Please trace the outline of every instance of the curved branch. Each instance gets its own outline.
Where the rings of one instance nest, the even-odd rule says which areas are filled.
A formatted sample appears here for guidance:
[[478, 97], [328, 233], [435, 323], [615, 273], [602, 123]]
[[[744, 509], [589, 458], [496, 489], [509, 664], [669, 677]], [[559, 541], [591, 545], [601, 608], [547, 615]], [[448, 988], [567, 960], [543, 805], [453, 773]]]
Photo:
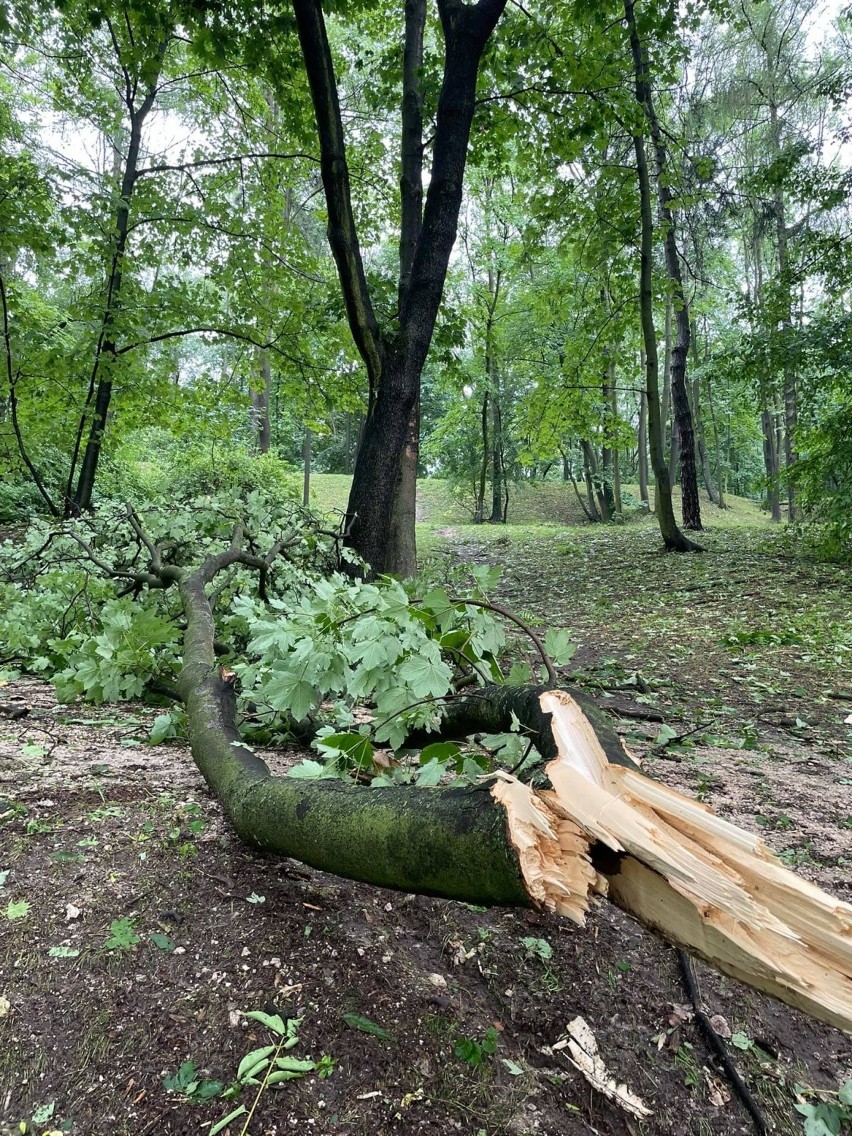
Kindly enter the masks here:
[[460, 601], [469, 606], [473, 606], [492, 611], [500, 615], [514, 623], [526, 633], [536, 646], [547, 672], [549, 682], [554, 685], [558, 683], [559, 678], [552, 661], [541, 639], [533, 629], [517, 615], [508, 609], [497, 603], [467, 599]]

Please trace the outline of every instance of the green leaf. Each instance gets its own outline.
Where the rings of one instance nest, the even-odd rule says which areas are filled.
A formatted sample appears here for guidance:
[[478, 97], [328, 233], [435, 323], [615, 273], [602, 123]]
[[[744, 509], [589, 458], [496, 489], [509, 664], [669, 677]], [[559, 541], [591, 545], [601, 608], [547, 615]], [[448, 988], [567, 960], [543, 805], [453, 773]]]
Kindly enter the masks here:
[[149, 935], [150, 942], [159, 949], [165, 951], [170, 952], [175, 950], [175, 944], [171, 938], [167, 935], [159, 932], [154, 932]]
[[237, 1079], [243, 1079], [247, 1076], [255, 1075], [256, 1069], [268, 1064], [267, 1058], [275, 1051], [277, 1045], [271, 1044], [252, 1051], [243, 1057], [238, 1068], [237, 1075]]
[[446, 764], [450, 762], [454, 762], [461, 756], [461, 749], [456, 743], [450, 742], [437, 742], [428, 745], [421, 751], [419, 759], [421, 764], [427, 764], [433, 760]]
[[67, 945], [59, 945], [50, 948], [47, 954], [51, 957], [68, 958], [78, 957], [80, 953], [79, 949], [71, 947]]
[[192, 1092], [193, 1099], [202, 1102], [212, 1099], [221, 1095], [224, 1087], [222, 1082], [217, 1080], [205, 1080], [200, 1082]]
[[526, 937], [522, 939], [522, 944], [530, 954], [534, 954], [543, 961], [548, 961], [552, 958], [553, 952], [551, 944], [546, 939], [531, 937]]
[[0, 872], [0, 889], [4, 886], [9, 875], [11, 870], [10, 869], [6, 869]]
[[529, 664], [521, 662], [514, 662], [505, 681], [512, 686], [523, 686], [529, 684], [532, 680], [532, 670]]
[[418, 654], [407, 657], [398, 669], [400, 680], [408, 685], [415, 698], [438, 697], [447, 693], [452, 676], [449, 666], [440, 659], [434, 660], [423, 654]]
[[197, 1085], [196, 1075], [196, 1068], [193, 1061], [186, 1061], [181, 1064], [176, 1075], [172, 1076], [167, 1075], [162, 1078], [165, 1089], [170, 1092], [188, 1093]]
[[226, 1128], [236, 1119], [246, 1113], [247, 1109], [245, 1105], [240, 1105], [220, 1121], [215, 1124], [209, 1131], [208, 1136], [216, 1136]]
[[285, 776], [295, 779], [315, 780], [324, 779], [335, 779], [339, 775], [334, 770], [322, 763], [306, 759], [287, 770]]
[[313, 1060], [307, 1059], [299, 1059], [291, 1057], [281, 1056], [276, 1058], [274, 1063], [277, 1069], [303, 1075], [308, 1072], [312, 1071], [316, 1068], [316, 1064]]
[[342, 1015], [342, 1020], [350, 1027], [357, 1030], [377, 1037], [383, 1040], [391, 1040], [391, 1034], [382, 1027], [367, 1018], [355, 1013], [346, 1013]]
[[263, 688], [264, 694], [275, 709], [289, 712], [296, 721], [301, 721], [317, 703], [317, 690], [313, 684], [305, 680], [298, 674], [285, 671], [276, 671]]
[[474, 565], [470, 567], [470, 571], [477, 585], [477, 588], [480, 593], [487, 593], [495, 588], [499, 582], [503, 570], [498, 566]]
[[421, 602], [420, 607], [434, 616], [439, 627], [443, 628], [447, 623], [451, 623], [455, 619], [456, 613], [455, 606], [443, 588], [437, 587], [429, 592]]
[[176, 733], [171, 713], [165, 713], [157, 716], [153, 722], [148, 741], [150, 745], [158, 745], [168, 738], [176, 737]]
[[349, 732], [326, 735], [315, 742], [315, 748], [327, 757], [333, 757], [340, 755], [360, 769], [371, 768], [373, 761], [374, 747], [367, 737], [361, 734]]
[[741, 1032], [735, 1032], [731, 1038], [731, 1043], [734, 1047], [744, 1051], [750, 1050], [753, 1046], [753, 1042], [748, 1036]]
[[415, 782], [419, 787], [434, 787], [439, 784], [446, 771], [446, 765], [439, 761], [434, 759], [422, 766], [416, 775]]
[[124, 950], [129, 949], [141, 942], [140, 936], [135, 932], [133, 921], [127, 918], [112, 920], [110, 927], [111, 933], [105, 944], [106, 949], [115, 950]]
[[281, 1036], [288, 1036], [288, 1024], [278, 1015], [270, 1015], [262, 1011], [251, 1011], [245, 1013], [244, 1017], [257, 1021], [277, 1034]]
[[573, 656], [577, 649], [577, 644], [572, 642], [568, 631], [560, 628], [549, 628], [545, 636], [545, 649], [555, 664], [560, 665], [567, 663]]
[[852, 1109], [852, 1079], [847, 1079], [841, 1087], [838, 1094], [840, 1102], [848, 1108]]
[[30, 910], [31, 905], [27, 900], [13, 901], [10, 900], [3, 913], [9, 921], [25, 918]]
[[655, 746], [665, 746], [678, 736], [677, 731], [667, 724], [662, 724], [654, 741]]
[[48, 1122], [54, 1114], [55, 1106], [55, 1102], [49, 1102], [51, 1103], [39, 1106], [32, 1114], [32, 1120], [34, 1124], [44, 1124]]
[[510, 1075], [515, 1076], [523, 1075], [524, 1071], [522, 1067], [521, 1067], [511, 1060], [507, 1058], [500, 1059], [510, 1074]]

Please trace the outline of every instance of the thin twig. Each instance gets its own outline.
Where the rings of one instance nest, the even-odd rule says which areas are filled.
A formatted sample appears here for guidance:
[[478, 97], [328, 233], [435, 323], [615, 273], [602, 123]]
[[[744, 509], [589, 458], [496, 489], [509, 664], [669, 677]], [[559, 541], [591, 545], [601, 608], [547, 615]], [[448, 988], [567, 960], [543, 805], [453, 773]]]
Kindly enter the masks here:
[[702, 1006], [695, 975], [690, 958], [683, 949], [677, 948], [676, 952], [680, 966], [683, 983], [692, 1005], [696, 1020], [710, 1047], [717, 1057], [736, 1094], [751, 1116], [758, 1136], [767, 1136], [766, 1122], [760, 1109], [742, 1078], [724, 1042], [712, 1025], [706, 1012]]

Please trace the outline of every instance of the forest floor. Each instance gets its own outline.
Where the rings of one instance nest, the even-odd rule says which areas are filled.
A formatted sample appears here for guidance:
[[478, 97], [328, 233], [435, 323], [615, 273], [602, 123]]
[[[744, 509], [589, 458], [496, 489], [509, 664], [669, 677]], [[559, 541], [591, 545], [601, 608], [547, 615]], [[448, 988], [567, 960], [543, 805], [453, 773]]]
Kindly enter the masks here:
[[[493, 910], [387, 892], [253, 854], [233, 838], [182, 744], [144, 745], [156, 710], [141, 706], [58, 706], [50, 686], [14, 677], [0, 689], [0, 702], [30, 709], [20, 720], [0, 720], [0, 1133], [36, 1119], [35, 1132], [59, 1130], [87, 1136], [205, 1133], [239, 1103], [251, 1106], [253, 1089], [225, 1101], [215, 1091], [233, 1082], [242, 1056], [273, 1038], [243, 1012], [267, 1008], [299, 1020], [294, 1057], [330, 1058], [323, 1070], [266, 1092], [249, 1129], [256, 1136], [295, 1132], [350, 1136], [394, 1134], [735, 1134], [755, 1131], [693, 1020], [673, 950], [606, 903], [596, 907], [584, 929], [530, 911]], [[428, 534], [431, 573], [452, 575], [460, 561], [500, 564], [504, 574], [494, 595], [540, 627], [566, 626], [579, 647], [564, 677], [592, 692], [653, 775], [711, 804], [724, 816], [761, 835], [797, 873], [852, 901], [852, 591], [848, 572], [794, 556], [770, 528], [719, 521], [704, 535], [705, 555], [663, 556], [651, 521], [617, 527], [454, 528]], [[852, 1075], [851, 1039], [697, 965], [701, 995], [773, 1132], [802, 1133], [795, 1099], [816, 1100]], [[649, 1120], [635, 1120], [590, 1088], [557, 1045], [577, 1014], [587, 1019], [608, 1068], [653, 1110]]]

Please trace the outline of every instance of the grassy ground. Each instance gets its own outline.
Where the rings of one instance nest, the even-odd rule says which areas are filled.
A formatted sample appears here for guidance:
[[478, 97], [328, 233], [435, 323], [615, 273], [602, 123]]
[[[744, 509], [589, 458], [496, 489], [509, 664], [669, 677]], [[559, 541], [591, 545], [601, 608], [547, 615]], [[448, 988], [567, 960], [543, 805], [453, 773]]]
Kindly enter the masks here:
[[[753, 1131], [691, 1015], [671, 948], [604, 903], [583, 930], [534, 912], [495, 911], [379, 891], [257, 855], [236, 842], [181, 744], [146, 748], [150, 707], [58, 707], [49, 688], [22, 678], [0, 690], [0, 702], [31, 707], [28, 718], [0, 722], [0, 1130], [41, 1114], [37, 1132], [63, 1127], [78, 1136], [204, 1133], [236, 1103], [252, 1104], [248, 1088], [231, 1103], [174, 1086], [179, 1066], [191, 1060], [197, 1082], [232, 1082], [243, 1054], [271, 1040], [244, 1012], [270, 1005], [301, 1021], [295, 1056], [333, 1059], [331, 1077], [305, 1076], [267, 1094], [250, 1129], [256, 1136], [298, 1131], [330, 1136], [446, 1136], [580, 1136], [585, 1133], [717, 1136]], [[654, 775], [716, 807], [723, 815], [761, 836], [797, 871], [847, 900], [852, 899], [852, 729], [852, 613], [848, 572], [796, 557], [750, 502], [709, 518], [704, 555], [663, 555], [652, 518], [617, 526], [468, 526], [450, 521], [445, 493], [430, 483], [437, 502], [420, 535], [425, 568], [464, 594], [466, 562], [500, 565], [503, 577], [494, 594], [538, 627], [565, 626], [578, 646], [564, 677], [589, 691]], [[738, 1038], [732, 1051], [773, 1132], [801, 1136], [795, 1094], [835, 1089], [852, 1071], [849, 1039], [699, 966], [702, 1001], [722, 1032]], [[578, 1013], [590, 1023], [607, 1066], [654, 1110], [648, 1121], [636, 1122], [591, 1089], [555, 1045]], [[527, 641], [512, 639], [512, 657], [536, 661]], [[341, 492], [341, 484], [318, 479], [317, 492]]]
[[[556, 482], [522, 483], [511, 484], [508, 514], [509, 525], [581, 525], [587, 523], [587, 518], [570, 483]], [[417, 516], [420, 523], [428, 526], [469, 525], [473, 515], [472, 498], [455, 490], [448, 481], [432, 478], [419, 479], [417, 495]], [[350, 475], [328, 474], [314, 474], [311, 483], [311, 504], [323, 512], [345, 511], [351, 480]], [[768, 523], [768, 514], [762, 512], [754, 502], [744, 498], [729, 497], [729, 507], [719, 520], [719, 510], [704, 500], [705, 519], [713, 527]], [[640, 516], [638, 485], [626, 484], [623, 488], [625, 515], [629, 520]], [[673, 494], [676, 510], [679, 509], [680, 491], [676, 487]], [[498, 532], [506, 531], [498, 525]], [[651, 506], [654, 496], [651, 490]]]

